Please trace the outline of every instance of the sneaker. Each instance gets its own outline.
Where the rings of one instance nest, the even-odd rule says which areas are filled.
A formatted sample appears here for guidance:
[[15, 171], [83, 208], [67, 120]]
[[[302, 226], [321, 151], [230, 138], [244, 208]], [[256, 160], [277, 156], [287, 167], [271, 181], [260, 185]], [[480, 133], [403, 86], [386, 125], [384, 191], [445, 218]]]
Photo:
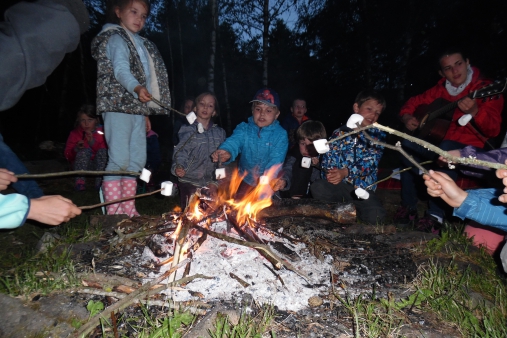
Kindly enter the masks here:
[[85, 189], [85, 181], [82, 179], [78, 179], [76, 180], [75, 189], [77, 191], [84, 191]]
[[413, 225], [416, 220], [418, 219], [417, 210], [408, 207], [402, 206], [400, 206], [397, 210], [395, 215], [394, 218], [394, 223], [399, 226], [406, 226]]
[[430, 233], [439, 234], [440, 230], [442, 226], [442, 223], [438, 222], [437, 218], [431, 215], [425, 215], [424, 217], [418, 220], [414, 227], [415, 229], [416, 230]]

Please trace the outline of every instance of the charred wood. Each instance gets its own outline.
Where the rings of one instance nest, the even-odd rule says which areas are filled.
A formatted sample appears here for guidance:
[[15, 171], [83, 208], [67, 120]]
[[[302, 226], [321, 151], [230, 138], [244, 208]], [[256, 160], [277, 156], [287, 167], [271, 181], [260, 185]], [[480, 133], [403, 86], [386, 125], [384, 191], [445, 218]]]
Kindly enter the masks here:
[[326, 219], [341, 224], [351, 224], [356, 222], [356, 213], [355, 206], [351, 203], [324, 203], [321, 201], [308, 200], [310, 201], [301, 200], [283, 199], [281, 202], [275, 203], [269, 207], [264, 209], [258, 213], [257, 218], [259, 219], [263, 219], [279, 217], [306, 217]]

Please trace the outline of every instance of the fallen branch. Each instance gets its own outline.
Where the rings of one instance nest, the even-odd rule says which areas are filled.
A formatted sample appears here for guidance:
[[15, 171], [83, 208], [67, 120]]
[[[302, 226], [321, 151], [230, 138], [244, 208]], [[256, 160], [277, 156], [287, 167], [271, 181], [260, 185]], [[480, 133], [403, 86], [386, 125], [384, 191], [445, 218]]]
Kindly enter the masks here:
[[299, 203], [292, 205], [273, 205], [260, 211], [257, 216], [258, 219], [262, 219], [278, 217], [286, 217], [290, 216], [299, 217], [310, 217], [328, 219], [339, 224], [350, 224], [356, 222], [356, 211], [355, 206], [351, 203], [340, 203], [333, 209], [322, 205], [317, 205], [313, 203], [308, 204], [304, 204], [298, 200]]
[[283, 266], [289, 270], [299, 275], [309, 282], [310, 282], [309, 277], [305, 274], [299, 271], [288, 262], [284, 261], [271, 251], [268, 245], [252, 242], [244, 241], [222, 234], [197, 226], [193, 227], [213, 237], [232, 243], [239, 245], [244, 246], [255, 249], [265, 257], [267, 255], [271, 258], [270, 262], [274, 261], [275, 262], [274, 266], [278, 269], [281, 269]]
[[100, 318], [104, 317], [105, 318], [104, 314], [119, 310], [130, 305], [134, 301], [138, 298], [144, 293], [149, 291], [152, 287], [158, 284], [181, 266], [187, 263], [189, 260], [184, 260], [178, 265], [172, 268], [160, 276], [156, 278], [152, 281], [142, 286], [137, 290], [124, 298], [120, 301], [112, 305], [107, 308], [102, 312], [98, 314], [93, 317], [76, 332], [74, 336], [79, 338], [87, 334], [95, 327], [100, 324]]

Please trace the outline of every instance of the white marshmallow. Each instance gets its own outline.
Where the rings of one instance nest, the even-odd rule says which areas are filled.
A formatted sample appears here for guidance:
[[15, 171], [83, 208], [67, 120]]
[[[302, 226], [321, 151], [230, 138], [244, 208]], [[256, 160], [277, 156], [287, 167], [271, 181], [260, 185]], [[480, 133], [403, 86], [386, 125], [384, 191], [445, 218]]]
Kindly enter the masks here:
[[303, 157], [301, 162], [301, 166], [304, 168], [310, 168], [311, 164], [311, 158], [309, 157]]
[[148, 170], [144, 168], [143, 167], [140, 177], [141, 180], [147, 183], [149, 183], [150, 178], [151, 176], [151, 172]]
[[326, 139], [320, 139], [313, 141], [315, 148], [319, 154], [323, 154], [329, 151], [330, 149]]
[[261, 185], [265, 185], [269, 184], [269, 177], [265, 175], [261, 175], [263, 176], [260, 176], [259, 183]]
[[203, 133], [204, 131], [203, 125], [200, 123], [198, 123], [198, 131], [199, 133]]
[[194, 112], [193, 111], [189, 113], [186, 116], [186, 118], [189, 124], [193, 124], [195, 122], [196, 118], [196, 116]]
[[349, 128], [353, 129], [358, 127], [357, 124], [361, 124], [363, 122], [364, 118], [364, 117], [358, 114], [352, 114], [349, 118], [346, 125]]
[[226, 172], [225, 168], [217, 168], [215, 171], [215, 176], [217, 180], [222, 179], [226, 177]]
[[470, 120], [472, 119], [472, 115], [468, 114], [466, 114], [462, 116], [458, 121], [458, 123], [462, 126], [463, 126], [467, 125]]
[[161, 190], [162, 188], [161, 194], [165, 196], [171, 196], [172, 194], [173, 186], [173, 182], [169, 181], [165, 181], [161, 183]]
[[356, 196], [360, 199], [364, 199], [365, 200], [369, 198], [369, 193], [365, 190], [361, 188], [357, 188], [355, 191]]

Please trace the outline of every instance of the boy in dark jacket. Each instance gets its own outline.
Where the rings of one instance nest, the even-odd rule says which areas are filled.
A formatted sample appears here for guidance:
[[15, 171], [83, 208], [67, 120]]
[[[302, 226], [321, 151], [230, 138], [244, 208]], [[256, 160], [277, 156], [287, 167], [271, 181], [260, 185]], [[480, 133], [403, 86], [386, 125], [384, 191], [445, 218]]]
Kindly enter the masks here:
[[[301, 124], [295, 133], [295, 137], [297, 146], [290, 149], [285, 159], [283, 167], [283, 174], [280, 185], [280, 196], [286, 198], [295, 198], [308, 197], [308, 189], [310, 184], [320, 178], [320, 174], [319, 157], [312, 154], [308, 147], [314, 140], [327, 138], [326, 131], [324, 126], [321, 122], [309, 120]], [[304, 166], [302, 162], [303, 158], [311, 158], [311, 165]]]
[[[322, 160], [322, 180], [315, 181], [311, 186], [311, 192], [314, 198], [328, 202], [351, 202], [355, 205], [358, 218], [365, 223], [376, 224], [383, 221], [386, 213], [379, 199], [375, 194], [376, 185], [372, 185], [377, 181], [378, 164], [383, 153], [383, 147], [367, 140], [363, 132], [360, 132], [334, 142], [330, 144], [330, 151], [324, 154]], [[367, 90], [358, 94], [353, 105], [353, 112], [363, 117], [361, 126], [367, 126], [375, 123], [386, 105], [384, 98], [376, 92]], [[375, 128], [371, 128], [367, 131], [370, 136], [377, 140], [383, 141], [387, 137], [385, 133]], [[358, 199], [354, 192], [358, 187], [370, 191], [368, 199]], [[343, 126], [333, 132], [332, 139], [352, 131], [349, 127]]]

